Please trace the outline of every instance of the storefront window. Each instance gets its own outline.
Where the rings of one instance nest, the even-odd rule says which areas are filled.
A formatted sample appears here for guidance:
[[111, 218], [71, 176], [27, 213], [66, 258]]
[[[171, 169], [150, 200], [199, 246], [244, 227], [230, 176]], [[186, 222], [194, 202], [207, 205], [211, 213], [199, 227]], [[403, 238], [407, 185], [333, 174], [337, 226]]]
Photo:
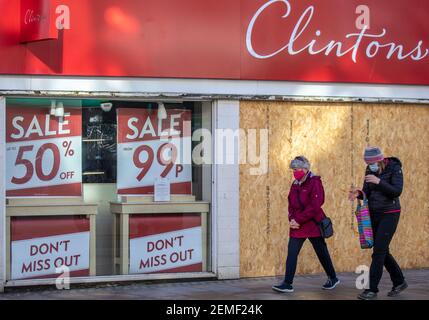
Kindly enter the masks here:
[[82, 126], [83, 134], [82, 143], [83, 155], [82, 159], [83, 171], [83, 183], [116, 183], [117, 162], [116, 157], [116, 137], [117, 133], [116, 116], [114, 111], [105, 112], [100, 108], [101, 101], [93, 100], [83, 101], [82, 116]]
[[196, 164], [192, 158], [192, 151], [202, 141], [192, 141], [192, 134], [201, 129], [211, 130], [211, 104], [207, 102], [139, 101], [18, 98], [9, 98], [7, 102], [7, 193], [8, 205], [7, 274], [8, 280], [54, 278], [66, 273], [73, 277], [160, 273], [211, 272], [210, 212], [212, 176], [210, 164]]

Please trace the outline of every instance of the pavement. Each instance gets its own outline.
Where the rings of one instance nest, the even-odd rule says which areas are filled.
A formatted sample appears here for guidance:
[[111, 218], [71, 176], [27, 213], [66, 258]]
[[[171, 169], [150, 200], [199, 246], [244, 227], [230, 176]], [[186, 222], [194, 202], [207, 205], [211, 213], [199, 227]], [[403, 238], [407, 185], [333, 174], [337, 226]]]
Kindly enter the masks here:
[[[352, 273], [340, 273], [338, 276], [341, 281], [340, 285], [332, 291], [327, 291], [320, 289], [326, 279], [325, 275], [316, 275], [296, 276], [294, 283], [295, 292], [286, 294], [274, 292], [271, 288], [273, 284], [277, 284], [282, 281], [282, 277], [268, 277], [218, 281], [220, 280], [165, 283], [150, 283], [110, 284], [87, 287], [72, 286], [70, 290], [58, 290], [52, 287], [38, 288], [6, 288], [6, 292], [0, 295], [0, 300], [355, 300], [361, 290], [356, 289], [356, 279], [359, 275]], [[379, 300], [429, 300], [429, 268], [419, 270], [405, 270], [404, 274], [410, 287], [396, 298], [387, 298], [387, 293], [391, 288], [389, 274], [385, 271], [380, 286]]]

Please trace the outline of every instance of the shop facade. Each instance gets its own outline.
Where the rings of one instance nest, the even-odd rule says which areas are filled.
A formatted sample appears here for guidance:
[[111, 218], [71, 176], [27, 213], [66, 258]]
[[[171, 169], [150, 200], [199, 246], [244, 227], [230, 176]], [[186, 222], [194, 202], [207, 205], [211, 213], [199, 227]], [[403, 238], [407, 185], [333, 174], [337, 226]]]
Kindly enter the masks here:
[[[361, 17], [353, 0], [344, 7], [343, 30], [333, 30], [327, 15], [336, 3], [316, 5], [311, 2], [277, 1], [201, 1], [171, 2], [167, 7], [156, 1], [128, 1], [119, 7], [108, 1], [77, 5], [71, 1], [21, 1], [21, 7], [0, 0], [0, 7], [8, 16], [0, 30], [10, 32], [0, 42], [1, 177], [0, 222], [0, 287], [56, 284], [59, 277], [70, 276], [71, 283], [202, 278], [235, 279], [241, 277], [270, 276], [283, 274], [288, 232], [286, 194], [292, 181], [287, 165], [289, 160], [298, 154], [304, 154], [312, 161], [314, 171], [323, 177], [327, 196], [325, 208], [335, 222], [336, 235], [330, 242], [334, 261], [340, 271], [355, 271], [357, 267], [368, 263], [369, 253], [359, 250], [352, 206], [345, 197], [350, 184], [359, 186], [364, 173], [361, 155], [367, 144], [379, 144], [387, 154], [402, 158], [405, 173], [429, 165], [429, 138], [426, 124], [429, 117], [429, 83], [426, 44], [429, 34], [419, 23], [398, 29], [381, 15], [392, 1], [380, 1], [369, 5], [372, 36], [354, 23]], [[403, 203], [406, 213], [393, 250], [400, 252], [399, 261], [405, 268], [429, 267], [427, 240], [429, 176], [423, 169], [420, 174], [407, 176]], [[304, 248], [300, 273], [321, 272], [311, 252]], [[30, 28], [25, 22], [29, 12], [36, 16], [37, 8], [50, 17]], [[62, 30], [50, 28], [59, 14], [64, 14]], [[292, 32], [297, 31], [286, 40], [279, 27]], [[394, 9], [390, 15], [393, 20], [401, 10]], [[398, 8], [407, 7], [406, 2], [396, 1]], [[195, 13], [199, 11], [206, 18], [202, 22]], [[68, 9], [70, 16], [70, 29], [66, 28]], [[62, 11], [55, 13], [59, 5], [65, 6]], [[384, 28], [393, 32], [382, 36]], [[306, 27], [315, 29], [304, 35]], [[374, 33], [380, 41], [373, 44]], [[163, 16], [156, 24], [152, 19]]]
[[[2, 97], [3, 122], [11, 125], [3, 129], [4, 136], [17, 137], [17, 141], [3, 140], [2, 165], [5, 175], [3, 207], [3, 283], [6, 287], [34, 285], [57, 284], [60, 276], [70, 278], [70, 283], [104, 282], [188, 278], [238, 278], [238, 252], [239, 248], [238, 227], [238, 165], [212, 165], [210, 158], [217, 147], [211, 133], [216, 124], [238, 127], [238, 101], [211, 101], [196, 98], [188, 99], [161, 97], [142, 98], [122, 92], [127, 95], [117, 99], [96, 94], [94, 98], [52, 95], [45, 96], [25, 95]], [[157, 134], [161, 131], [159, 113], [162, 107], [167, 116], [163, 121], [177, 131], [177, 140], [171, 137], [155, 140]], [[140, 135], [145, 128], [155, 135], [145, 142], [120, 140], [132, 136], [135, 130]], [[58, 119], [51, 113], [49, 103], [64, 106], [64, 119]], [[204, 156], [193, 156], [193, 163], [184, 158], [200, 151], [202, 139], [205, 143]], [[108, 104], [110, 111], [101, 110], [100, 103]], [[132, 152], [131, 158], [126, 155], [127, 150]], [[134, 185], [126, 180], [137, 181]], [[87, 79], [94, 85], [94, 79]]]

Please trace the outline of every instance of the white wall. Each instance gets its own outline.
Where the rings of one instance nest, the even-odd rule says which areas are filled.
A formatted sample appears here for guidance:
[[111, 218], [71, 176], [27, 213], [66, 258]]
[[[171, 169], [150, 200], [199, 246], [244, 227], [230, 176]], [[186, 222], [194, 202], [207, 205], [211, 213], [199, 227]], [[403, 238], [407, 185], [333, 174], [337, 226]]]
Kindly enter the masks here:
[[[234, 149], [230, 151], [237, 160], [234, 164], [215, 164], [215, 179], [216, 183], [215, 200], [215, 226], [216, 234], [215, 238], [216, 262], [216, 270], [219, 279], [234, 279], [239, 278], [240, 244], [239, 243], [239, 167], [238, 163], [239, 145], [240, 144], [236, 143]], [[217, 101], [215, 105], [215, 113], [216, 129], [226, 129], [239, 130], [239, 101]], [[215, 155], [219, 152], [223, 152], [220, 141], [215, 140]]]

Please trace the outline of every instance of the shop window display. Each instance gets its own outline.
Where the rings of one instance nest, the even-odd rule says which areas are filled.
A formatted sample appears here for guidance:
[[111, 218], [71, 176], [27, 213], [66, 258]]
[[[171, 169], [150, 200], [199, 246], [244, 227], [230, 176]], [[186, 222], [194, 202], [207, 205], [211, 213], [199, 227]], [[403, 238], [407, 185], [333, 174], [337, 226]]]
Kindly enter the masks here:
[[[191, 158], [192, 149], [201, 141], [192, 141], [192, 133], [201, 128], [211, 129], [211, 104], [204, 102], [178, 102], [59, 99], [39, 99], [16, 98], [7, 100], [8, 127], [7, 134], [7, 163], [10, 172], [8, 178], [8, 212], [13, 213], [9, 221], [8, 256], [8, 280], [55, 278], [63, 271], [62, 267], [69, 268], [71, 277], [161, 273], [180, 273], [210, 271], [210, 235], [211, 165], [196, 165]], [[56, 209], [59, 214], [51, 214]]]

